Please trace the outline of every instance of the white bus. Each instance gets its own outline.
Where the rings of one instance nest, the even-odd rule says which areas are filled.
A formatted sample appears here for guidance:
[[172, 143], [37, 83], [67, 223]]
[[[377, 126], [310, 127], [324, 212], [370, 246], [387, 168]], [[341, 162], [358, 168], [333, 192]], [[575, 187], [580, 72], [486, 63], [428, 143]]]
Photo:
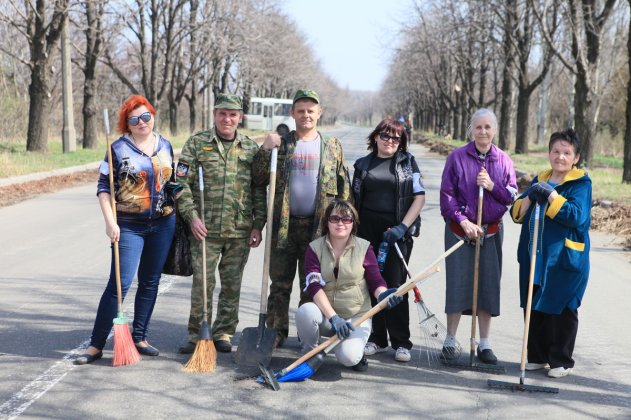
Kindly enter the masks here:
[[244, 122], [245, 128], [272, 131], [287, 131], [295, 130], [295, 122], [290, 114], [293, 101], [291, 99], [265, 98], [251, 97], [248, 113], [244, 115]]

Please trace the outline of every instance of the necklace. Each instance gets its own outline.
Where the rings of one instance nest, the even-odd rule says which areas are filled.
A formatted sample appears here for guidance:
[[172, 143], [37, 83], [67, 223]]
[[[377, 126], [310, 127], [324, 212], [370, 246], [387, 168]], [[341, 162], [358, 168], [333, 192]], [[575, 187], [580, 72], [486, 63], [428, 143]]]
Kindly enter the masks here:
[[[135, 145], [141, 152], [147, 156], [152, 156], [155, 148], [155, 137], [152, 133], [150, 140], [146, 140], [140, 145], [136, 140], [133, 135], [130, 134], [130, 136]], [[149, 145], [149, 147], [146, 146]]]

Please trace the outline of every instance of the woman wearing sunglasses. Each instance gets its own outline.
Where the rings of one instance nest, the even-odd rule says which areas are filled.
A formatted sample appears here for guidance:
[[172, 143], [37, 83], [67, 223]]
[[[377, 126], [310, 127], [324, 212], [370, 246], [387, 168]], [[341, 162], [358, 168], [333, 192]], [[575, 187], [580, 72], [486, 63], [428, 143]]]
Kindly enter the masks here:
[[[408, 135], [402, 122], [387, 118], [379, 123], [368, 137], [368, 149], [371, 153], [355, 161], [352, 188], [355, 202], [361, 223], [357, 235], [369, 241], [375, 250], [379, 249], [380, 244], [383, 240], [390, 246], [397, 243], [406, 261], [409, 261], [412, 250], [413, 236], [418, 236], [420, 227], [420, 214], [425, 202], [425, 191], [422, 184], [420, 171], [413, 155], [407, 152]], [[365, 349], [365, 355], [372, 355], [386, 351], [388, 346], [388, 336], [392, 347], [395, 351], [395, 360], [406, 363], [411, 359], [410, 350], [412, 346], [410, 339], [408, 300], [404, 302], [392, 311], [380, 312], [373, 319], [373, 330]], [[388, 252], [383, 269], [383, 276], [389, 288], [395, 288], [406, 282], [406, 272], [395, 251]]]
[[396, 289], [392, 288], [388, 289], [379, 271], [375, 255], [369, 242], [357, 237], [358, 221], [357, 213], [351, 204], [342, 200], [333, 200], [326, 209], [321, 222], [322, 236], [310, 243], [305, 255], [306, 291], [311, 295], [313, 302], [306, 303], [299, 307], [296, 316], [296, 325], [304, 353], [316, 347], [321, 336], [331, 336], [335, 334], [343, 341], [335, 347], [334, 352], [339, 362], [358, 371], [366, 371], [368, 363], [364, 355], [364, 349], [369, 337], [372, 323], [370, 318], [355, 328], [351, 323], [372, 308], [371, 295], [378, 302], [388, 297], [388, 308], [393, 308], [402, 301], [402, 297], [391, 295]]
[[[118, 242], [120, 257], [120, 275], [123, 298], [128, 290], [136, 273], [138, 277], [138, 288], [135, 299], [132, 337], [140, 354], [156, 357], [160, 352], [147, 342], [147, 331], [156, 300], [161, 273], [169, 250], [175, 227], [174, 198], [172, 191], [173, 183], [166, 187], [173, 178], [173, 152], [171, 143], [154, 131], [155, 110], [146, 98], [135, 94], [127, 99], [120, 108], [117, 129], [123, 135], [111, 145], [116, 208], [116, 219], [112, 211], [110, 198], [109, 169], [107, 154], [101, 165], [97, 193], [106, 228], [106, 235], [111, 242]], [[108, 283], [99, 304], [89, 347], [84, 354], [75, 360], [75, 364], [88, 364], [100, 359], [114, 319], [117, 315], [117, 296], [114, 257], [112, 250], [112, 264]]]

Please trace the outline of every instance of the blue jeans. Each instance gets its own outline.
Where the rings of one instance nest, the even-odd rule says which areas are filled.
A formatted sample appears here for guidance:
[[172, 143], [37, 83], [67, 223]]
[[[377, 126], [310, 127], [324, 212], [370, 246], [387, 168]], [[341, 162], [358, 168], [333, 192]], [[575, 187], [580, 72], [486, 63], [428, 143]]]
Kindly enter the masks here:
[[[135, 343], [145, 341], [150, 319], [155, 305], [162, 270], [173, 238], [175, 223], [175, 214], [150, 222], [136, 223], [124, 221], [119, 221], [120, 233], [119, 249], [120, 261], [120, 275], [123, 300], [131, 285], [135, 274], [138, 273], [138, 288], [135, 299], [132, 337]], [[114, 251], [112, 245], [112, 260], [109, 281], [100, 301], [92, 334], [90, 345], [98, 349], [103, 349], [118, 311]]]

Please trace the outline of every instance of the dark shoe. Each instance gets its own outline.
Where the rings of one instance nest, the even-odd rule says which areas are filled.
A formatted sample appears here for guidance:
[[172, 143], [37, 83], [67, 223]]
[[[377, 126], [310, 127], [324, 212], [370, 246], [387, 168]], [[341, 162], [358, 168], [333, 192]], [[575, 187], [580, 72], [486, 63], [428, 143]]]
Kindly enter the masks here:
[[142, 347], [137, 344], [139, 343], [135, 343], [136, 348], [138, 352], [142, 355], [150, 356], [154, 357], [159, 355], [159, 350], [152, 346], [147, 343], [147, 346]]
[[443, 346], [441, 353], [439, 357], [443, 360], [452, 360], [457, 359], [458, 355], [458, 351], [455, 347], [447, 346]]
[[92, 363], [97, 360], [101, 359], [103, 355], [103, 351], [99, 351], [99, 352], [93, 355], [87, 354], [87, 353], [80, 356], [75, 359], [74, 362], [75, 365], [83, 365]]
[[487, 364], [496, 365], [498, 360], [491, 349], [480, 350], [479, 346], [477, 349], [477, 356], [478, 358], [482, 363]]
[[232, 346], [230, 341], [226, 340], [214, 340], [214, 344], [217, 351], [219, 352], [226, 353], [230, 353], [232, 350]]
[[179, 347], [178, 351], [182, 354], [192, 354], [194, 351], [196, 347], [196, 343], [189, 341], [184, 345]]
[[368, 362], [366, 357], [364, 356], [362, 356], [362, 358], [359, 363], [356, 364], [351, 367], [354, 371], [361, 372], [363, 372], [367, 370], [368, 368]]

